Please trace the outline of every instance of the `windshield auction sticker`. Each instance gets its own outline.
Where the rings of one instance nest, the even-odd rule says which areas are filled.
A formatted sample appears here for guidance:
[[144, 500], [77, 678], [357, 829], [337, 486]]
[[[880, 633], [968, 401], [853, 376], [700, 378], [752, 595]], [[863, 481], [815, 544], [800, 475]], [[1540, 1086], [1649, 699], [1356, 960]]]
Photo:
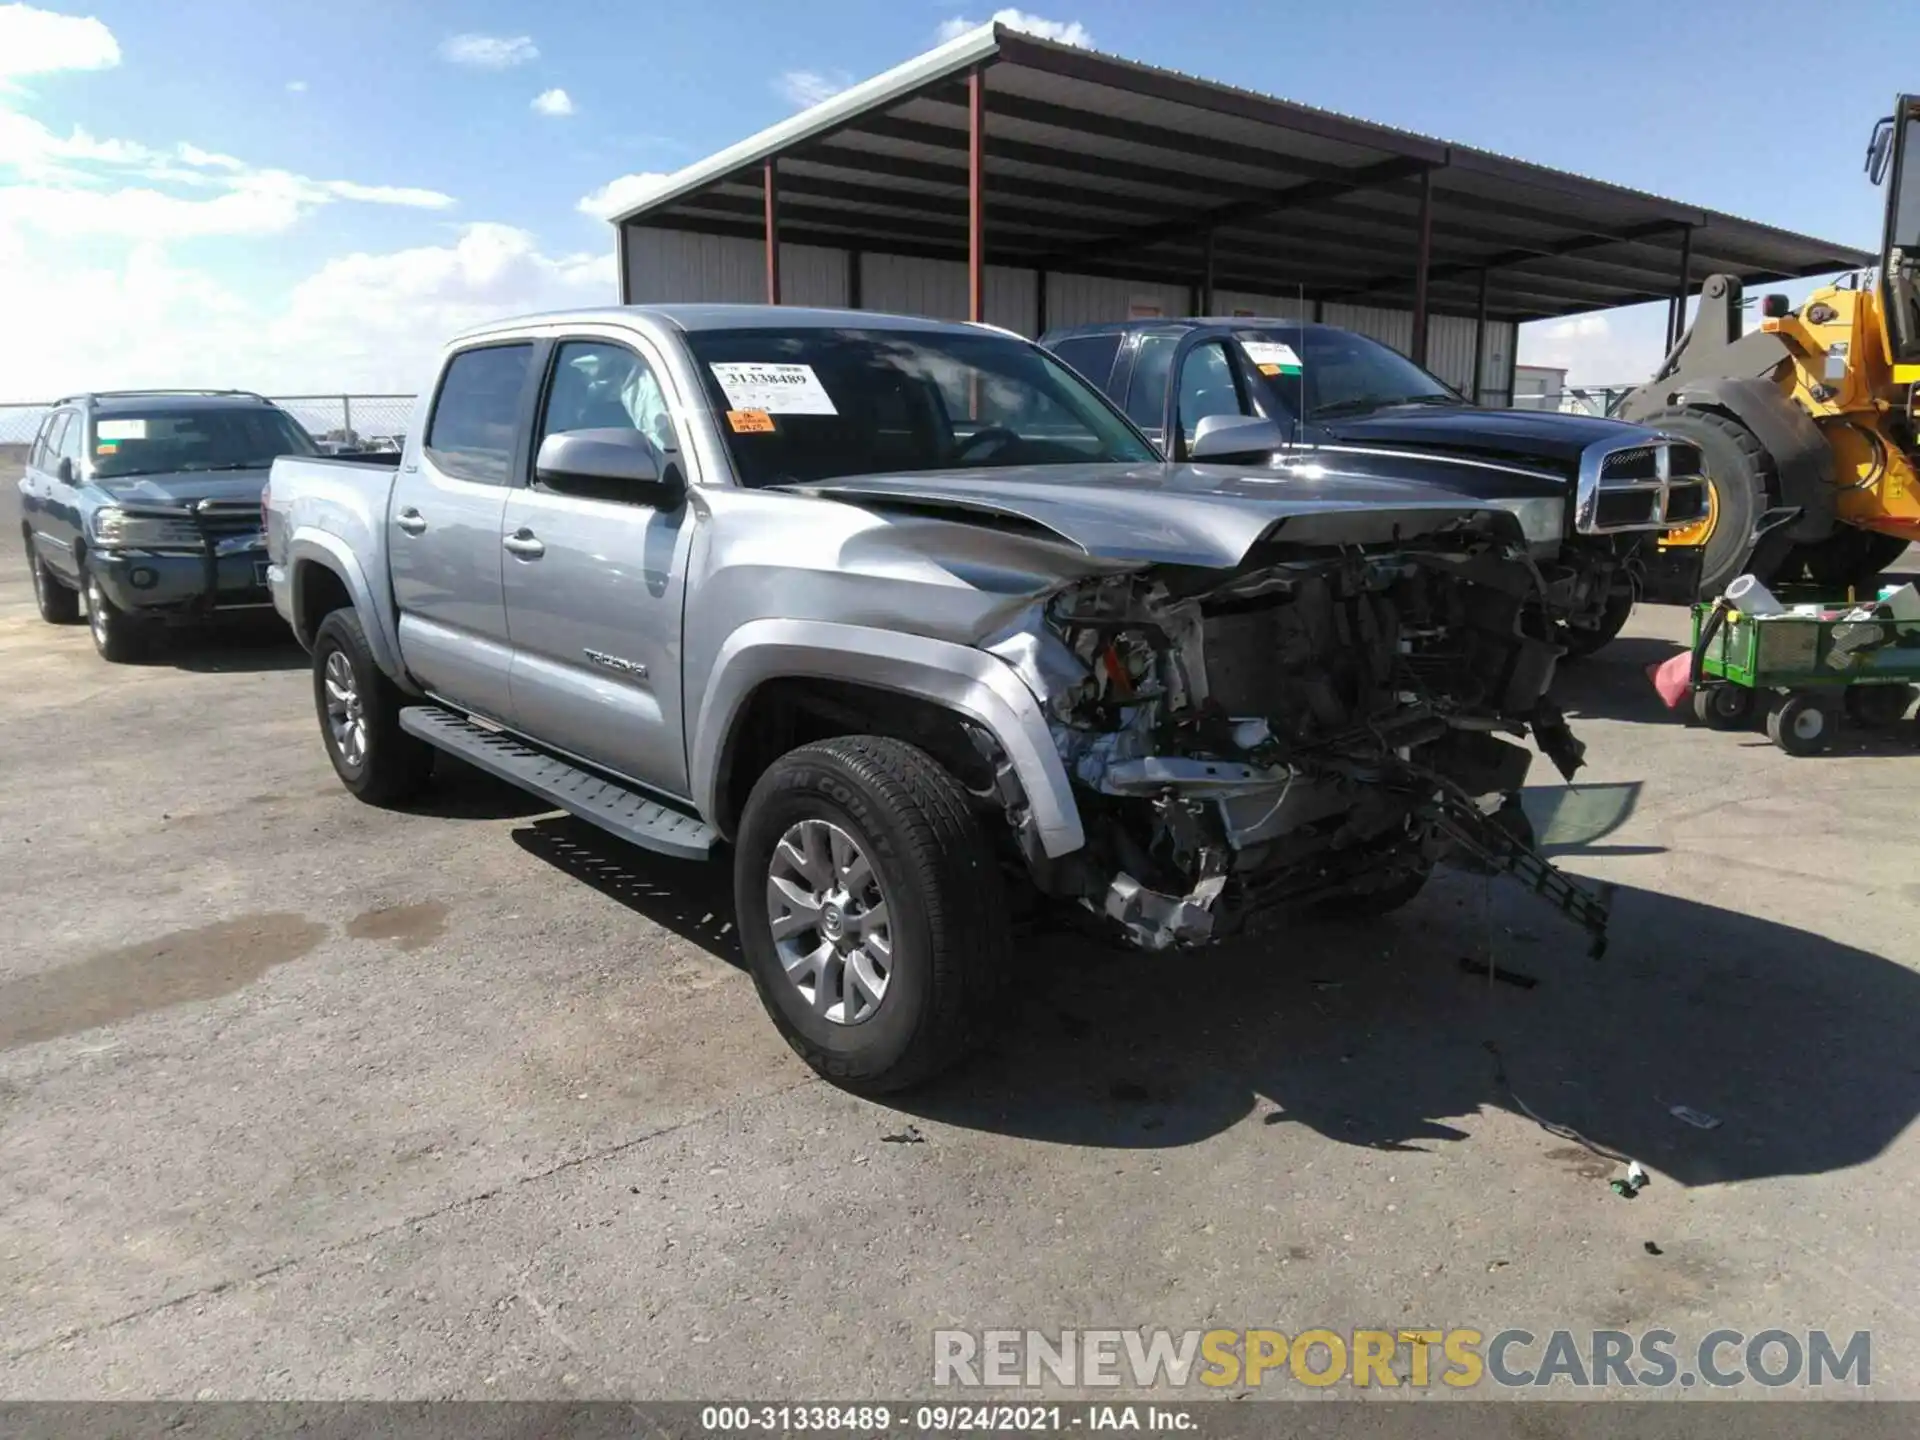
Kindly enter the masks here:
[[96, 441], [116, 441], [145, 439], [147, 435], [147, 423], [145, 419], [102, 419], [96, 422]]
[[732, 430], [736, 433], [772, 433], [775, 427], [771, 417], [765, 410], [739, 410], [735, 409], [726, 411], [726, 418]]
[[1293, 374], [1301, 373], [1301, 361], [1290, 345], [1281, 342], [1245, 341], [1242, 347], [1263, 375]]
[[838, 415], [834, 403], [810, 365], [794, 363], [711, 363], [709, 367], [722, 387], [732, 410], [763, 412], [772, 415], [787, 414]]

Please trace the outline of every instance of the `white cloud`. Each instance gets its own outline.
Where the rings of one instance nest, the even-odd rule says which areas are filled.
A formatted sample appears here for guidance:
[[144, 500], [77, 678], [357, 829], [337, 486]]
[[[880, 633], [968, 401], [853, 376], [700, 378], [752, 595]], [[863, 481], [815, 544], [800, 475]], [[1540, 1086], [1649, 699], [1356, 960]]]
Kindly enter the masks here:
[[315, 208], [338, 201], [442, 210], [454, 204], [453, 197], [429, 189], [310, 178], [280, 169], [258, 168], [236, 157], [185, 142], [166, 149], [135, 141], [95, 136], [78, 126], [62, 136], [30, 116], [0, 107], [0, 172], [13, 172], [8, 183], [0, 184], [0, 222], [56, 235], [120, 235], [132, 240], [162, 240], [211, 235], [257, 235], [283, 232]]
[[1635, 383], [1650, 377], [1663, 355], [1667, 307], [1663, 301], [1606, 312], [1524, 324], [1519, 328], [1518, 359], [1520, 364], [1550, 366], [1567, 370], [1569, 384], [1596, 385]]
[[297, 79], [286, 82], [285, 89], [290, 93], [298, 94], [306, 92], [309, 88], [308, 82], [302, 79]]
[[465, 33], [448, 38], [438, 48], [439, 57], [448, 62], [482, 69], [501, 70], [532, 61], [538, 57], [539, 52], [531, 37], [525, 35], [510, 37], [473, 33]]
[[0, 395], [28, 397], [90, 387], [207, 385], [244, 386], [279, 393], [358, 391], [409, 393], [423, 384], [437, 349], [456, 331], [503, 316], [617, 301], [612, 251], [548, 256], [529, 232], [500, 224], [472, 224], [450, 244], [336, 257], [271, 302], [246, 299], [209, 271], [179, 263], [160, 245], [142, 243], [115, 264], [70, 263], [60, 247], [35, 247], [0, 227], [0, 314], [37, 339], [33, 346], [0, 347]]
[[540, 115], [554, 117], [563, 117], [572, 115], [575, 109], [574, 104], [567, 92], [561, 88], [551, 88], [539, 94], [531, 103], [531, 108]]
[[579, 212], [597, 219], [607, 220], [637, 205], [658, 189], [671, 177], [662, 172], [640, 172], [619, 177], [581, 198], [575, 207]]
[[[1027, 34], [1064, 44], [1086, 48], [1093, 47], [1093, 36], [1081, 21], [1057, 21], [1011, 8], [1004, 8], [992, 13], [990, 21]], [[937, 33], [940, 42], [950, 41], [984, 23], [955, 16], [942, 23]]]
[[842, 70], [829, 73], [807, 70], [786, 71], [774, 81], [774, 91], [797, 107], [804, 108], [819, 104], [844, 90], [851, 82], [851, 76]]
[[109, 69], [118, 65], [122, 57], [119, 46], [109, 27], [96, 18], [59, 14], [22, 3], [0, 5], [0, 87], [19, 77], [65, 71]]

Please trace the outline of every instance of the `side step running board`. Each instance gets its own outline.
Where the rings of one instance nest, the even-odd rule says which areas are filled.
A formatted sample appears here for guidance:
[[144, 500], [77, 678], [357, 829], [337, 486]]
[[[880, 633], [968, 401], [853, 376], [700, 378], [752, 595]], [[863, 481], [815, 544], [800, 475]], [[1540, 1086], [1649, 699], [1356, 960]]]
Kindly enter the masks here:
[[504, 735], [483, 728], [446, 709], [422, 705], [402, 709], [400, 725], [408, 733], [637, 846], [678, 858], [700, 860], [707, 859], [718, 837], [702, 820], [661, 804], [633, 790]]

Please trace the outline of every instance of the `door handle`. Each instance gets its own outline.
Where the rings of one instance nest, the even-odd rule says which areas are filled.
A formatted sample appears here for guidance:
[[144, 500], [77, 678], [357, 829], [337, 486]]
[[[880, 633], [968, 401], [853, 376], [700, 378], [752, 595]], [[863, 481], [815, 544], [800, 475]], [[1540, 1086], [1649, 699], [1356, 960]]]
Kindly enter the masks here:
[[417, 509], [408, 507], [399, 512], [395, 523], [405, 532], [411, 535], [417, 535], [423, 533], [427, 527], [427, 522]]
[[528, 528], [523, 528], [503, 540], [504, 549], [522, 558], [533, 559], [542, 556], [545, 551], [545, 545]]

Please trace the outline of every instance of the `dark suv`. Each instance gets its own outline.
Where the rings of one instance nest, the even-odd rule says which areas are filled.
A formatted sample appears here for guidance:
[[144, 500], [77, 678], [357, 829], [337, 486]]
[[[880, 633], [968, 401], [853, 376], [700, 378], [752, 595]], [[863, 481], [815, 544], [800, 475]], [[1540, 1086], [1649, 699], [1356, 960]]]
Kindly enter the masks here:
[[95, 647], [109, 661], [134, 661], [159, 625], [201, 623], [227, 611], [268, 609], [260, 496], [274, 457], [318, 453], [307, 433], [293, 417], [261, 396], [239, 391], [96, 392], [60, 400], [39, 429], [20, 482], [22, 529], [40, 615], [51, 624], [77, 621], [82, 592]]

